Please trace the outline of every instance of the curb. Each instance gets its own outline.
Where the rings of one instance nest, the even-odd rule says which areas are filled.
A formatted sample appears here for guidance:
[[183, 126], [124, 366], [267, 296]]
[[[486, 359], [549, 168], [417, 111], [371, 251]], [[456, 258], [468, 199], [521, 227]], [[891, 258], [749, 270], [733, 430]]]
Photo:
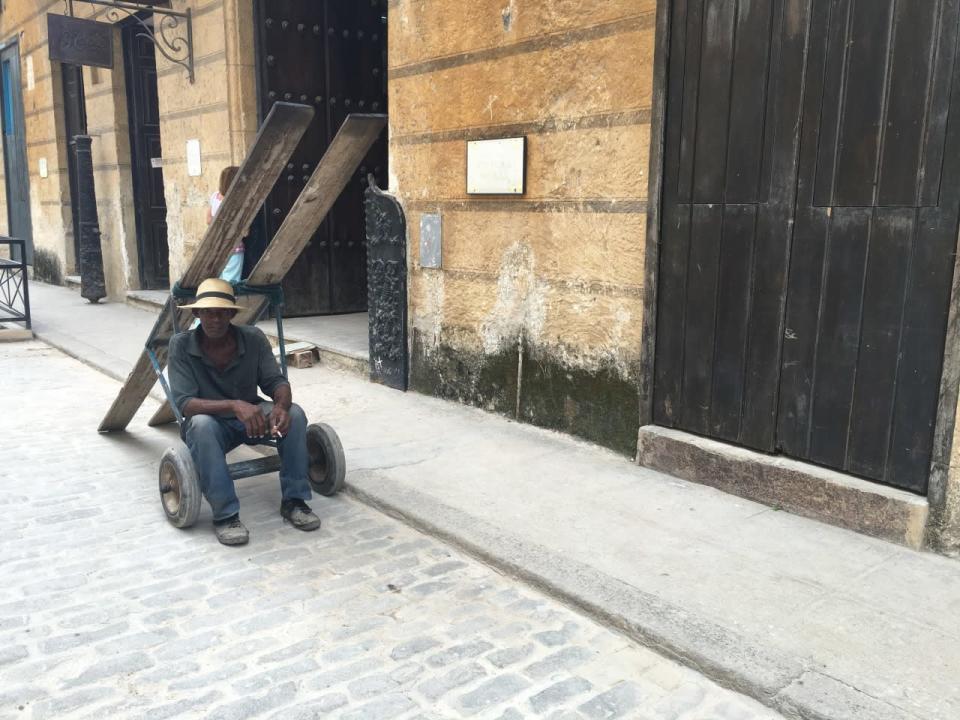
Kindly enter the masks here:
[[813, 660], [757, 644], [706, 619], [582, 563], [570, 559], [543, 546], [505, 534], [503, 529], [380, 476], [375, 470], [358, 470], [348, 474], [346, 491], [356, 499], [423, 532], [440, 539], [504, 573], [526, 583], [603, 624], [615, 628], [634, 641], [700, 673], [728, 689], [747, 695], [789, 718], [808, 720], [916, 720], [916, 716], [819, 672]]

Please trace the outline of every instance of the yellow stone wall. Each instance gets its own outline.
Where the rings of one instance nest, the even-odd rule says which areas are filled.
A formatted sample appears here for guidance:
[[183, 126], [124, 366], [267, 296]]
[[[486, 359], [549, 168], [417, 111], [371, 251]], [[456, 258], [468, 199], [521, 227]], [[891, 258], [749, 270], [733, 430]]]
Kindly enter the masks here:
[[[413, 337], [413, 379], [416, 388], [505, 412], [536, 423], [575, 432], [630, 452], [639, 418], [637, 396], [642, 325], [647, 184], [656, 0], [616, 0], [588, 4], [575, 0], [397, 0], [389, 5], [390, 185], [405, 207], [409, 232], [410, 324]], [[526, 193], [521, 197], [481, 197], [466, 195], [466, 140], [520, 135], [527, 136]], [[442, 219], [443, 269], [419, 268], [419, 221], [424, 212], [440, 212]], [[614, 442], [594, 419], [603, 415], [612, 384], [620, 406], [607, 409], [633, 428]], [[602, 380], [594, 405], [587, 392], [594, 380]]]
[[[189, 83], [185, 70], [156, 52], [171, 281], [178, 278], [206, 228], [206, 204], [223, 167], [240, 162], [256, 132], [252, 0], [173, 0], [172, 7], [177, 10], [192, 9], [196, 83]], [[63, 13], [63, 0], [47, 2], [8, 2], [0, 20], [0, 39], [20, 37], [27, 149], [30, 174], [31, 209], [35, 247], [54, 252], [67, 275], [75, 272], [60, 67], [48, 59], [46, 12]], [[118, 29], [115, 38], [113, 71], [87, 67], [83, 69], [88, 130], [93, 139], [92, 150], [105, 273], [109, 295], [114, 298], [139, 287], [138, 258], [122, 48]], [[186, 140], [200, 139], [203, 175], [189, 178], [186, 165]], [[108, 21], [104, 8], [76, 2], [76, 16]], [[6, 231], [7, 217], [4, 197], [0, 192], [0, 230]], [[48, 159], [49, 178], [39, 177], [38, 164], [40, 157]], [[34, 88], [27, 87], [27, 62], [33, 63]]]

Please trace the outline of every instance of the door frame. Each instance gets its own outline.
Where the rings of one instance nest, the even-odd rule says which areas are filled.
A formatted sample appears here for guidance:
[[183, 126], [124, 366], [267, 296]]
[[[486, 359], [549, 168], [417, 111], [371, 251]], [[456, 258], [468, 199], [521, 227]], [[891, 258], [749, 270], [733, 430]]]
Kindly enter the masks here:
[[[14, 98], [13, 114], [19, 117], [22, 127], [20, 147], [14, 150], [20, 152], [23, 160], [23, 181], [26, 187], [28, 200], [26, 213], [27, 237], [17, 238], [24, 240], [24, 245], [27, 264], [33, 264], [33, 234], [32, 213], [29, 200], [30, 194], [30, 183], [29, 179], [30, 171], [26, 143], [26, 127], [20, 64], [22, 56], [20, 50], [20, 39], [16, 35], [11, 38], [0, 43], [0, 53], [15, 49], [17, 58], [16, 69], [16, 77], [17, 85]], [[11, 234], [10, 223], [11, 204], [10, 199], [10, 191], [11, 187], [8, 158], [10, 150], [4, 143], [3, 152], [5, 201], [7, 206], [7, 220], [8, 234]], [[0, 111], [2, 111], [2, 99], [0, 99]]]
[[[639, 418], [641, 427], [654, 424], [653, 405], [656, 330], [663, 193], [664, 158], [666, 127], [665, 123], [670, 55], [671, 21], [674, 0], [658, 0], [656, 18], [648, 184], [648, 206], [645, 254], [645, 275], [640, 366]], [[950, 466], [960, 389], [960, 253], [955, 253], [954, 271], [945, 337], [944, 356], [935, 424], [927, 497], [930, 513], [928, 528], [936, 527], [946, 511]], [[955, 71], [960, 72], [955, 58]]]
[[[140, 289], [163, 289], [169, 286], [169, 281], [160, 278], [160, 286], [151, 283], [145, 272], [146, 258], [149, 254], [147, 244], [148, 231], [140, 210], [141, 204], [149, 190], [138, 178], [138, 170], [145, 170], [148, 174], [152, 168], [140, 168], [140, 161], [137, 144], [133, 136], [137, 133], [134, 126], [136, 115], [135, 108], [137, 101], [136, 95], [137, 91], [133, 83], [137, 82], [130, 53], [135, 51], [134, 43], [125, 42], [124, 34], [141, 27], [138, 17], [142, 22], [154, 14], [148, 10], [144, 10], [115, 24], [119, 34], [119, 46], [123, 70], [125, 103], [127, 118], [129, 145], [130, 174], [133, 196], [133, 204], [134, 228], [136, 240], [137, 273], [136, 282]], [[169, 264], [169, 234], [168, 236], [167, 255]], [[157, 99], [159, 104], [159, 86], [157, 92]]]

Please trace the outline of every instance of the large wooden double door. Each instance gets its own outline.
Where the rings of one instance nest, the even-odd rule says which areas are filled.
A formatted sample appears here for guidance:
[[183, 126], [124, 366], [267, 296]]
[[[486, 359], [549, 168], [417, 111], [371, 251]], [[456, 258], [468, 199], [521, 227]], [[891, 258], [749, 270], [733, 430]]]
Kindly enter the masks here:
[[926, 491], [936, 415], [960, 210], [960, 91], [957, 68], [958, 0], [673, 0], [671, 24], [654, 395], [654, 422], [770, 452], [778, 452], [921, 493]]
[[[275, 101], [312, 104], [317, 112], [265, 205], [264, 237], [247, 244], [250, 263], [256, 260], [268, 240], [274, 236], [346, 116], [351, 113], [386, 113], [386, 22], [386, 0], [258, 0], [256, 15], [260, 113], [265, 118]], [[367, 305], [366, 242], [363, 198], [369, 173], [383, 186], [388, 178], [386, 133], [377, 141], [319, 229], [283, 281], [287, 316], [364, 311]]]

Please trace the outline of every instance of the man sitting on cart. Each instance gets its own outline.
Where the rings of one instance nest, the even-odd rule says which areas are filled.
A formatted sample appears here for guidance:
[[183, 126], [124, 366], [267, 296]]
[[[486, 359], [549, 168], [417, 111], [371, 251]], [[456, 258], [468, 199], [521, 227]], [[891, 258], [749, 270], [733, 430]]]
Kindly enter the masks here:
[[[169, 383], [174, 401], [185, 419], [185, 440], [196, 466], [202, 492], [211, 506], [216, 536], [224, 545], [241, 545], [248, 542], [249, 534], [239, 518], [239, 502], [226, 460], [226, 453], [243, 443], [253, 445], [268, 437], [275, 437], [281, 461], [280, 480], [282, 492], [280, 515], [296, 528], [307, 531], [319, 529], [320, 520], [305, 502], [311, 497], [308, 469], [309, 461], [306, 439], [307, 422], [302, 409], [292, 402], [291, 387], [279, 368], [268, 340], [262, 331], [252, 326], [233, 325], [231, 321], [239, 309], [232, 284], [219, 279], [207, 279], [198, 286], [195, 302], [183, 307], [192, 309], [200, 326], [172, 337], [169, 348]], [[257, 386], [273, 400], [269, 402], [258, 397]]]

